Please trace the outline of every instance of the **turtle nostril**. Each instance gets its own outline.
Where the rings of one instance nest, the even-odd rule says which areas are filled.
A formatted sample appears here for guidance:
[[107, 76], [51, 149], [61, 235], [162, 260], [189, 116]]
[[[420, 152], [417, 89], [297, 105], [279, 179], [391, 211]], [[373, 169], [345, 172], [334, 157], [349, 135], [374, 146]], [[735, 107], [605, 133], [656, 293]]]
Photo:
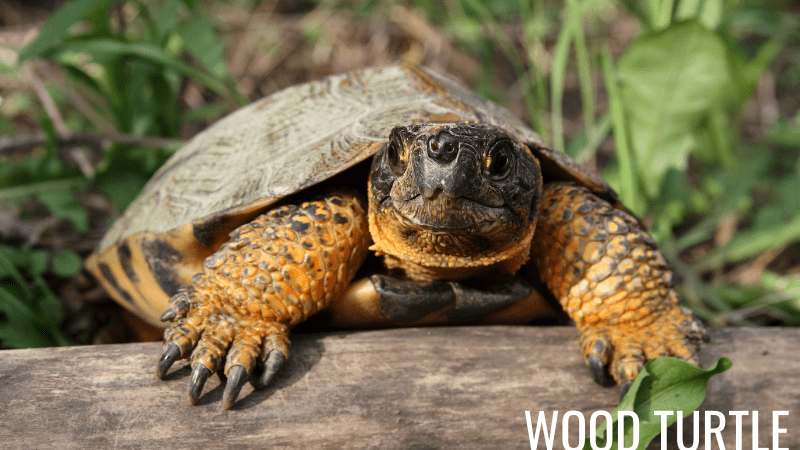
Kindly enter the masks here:
[[448, 164], [457, 158], [458, 150], [458, 143], [453, 141], [454, 137], [447, 135], [434, 137], [430, 140], [427, 151], [428, 157], [441, 164]]

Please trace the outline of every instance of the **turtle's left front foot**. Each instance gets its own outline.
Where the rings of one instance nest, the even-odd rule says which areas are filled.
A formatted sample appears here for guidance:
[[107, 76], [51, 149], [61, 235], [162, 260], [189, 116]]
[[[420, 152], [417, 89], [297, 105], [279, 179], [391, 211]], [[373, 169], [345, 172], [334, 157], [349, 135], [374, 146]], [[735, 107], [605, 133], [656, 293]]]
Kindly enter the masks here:
[[637, 219], [596, 196], [585, 187], [567, 183], [552, 183], [546, 186], [532, 251], [543, 278], [564, 309], [575, 322], [581, 334], [582, 352], [594, 379], [600, 384], [608, 384], [608, 373], [625, 391], [647, 361], [663, 356], [671, 356], [697, 364], [696, 355], [699, 341], [705, 338], [702, 325], [687, 308], [679, 307], [679, 297], [674, 289], [673, 274], [665, 259]]
[[697, 365], [697, 351], [701, 340], [705, 339], [705, 332], [702, 325], [687, 308], [675, 307], [667, 311], [647, 317], [639, 323], [617, 324], [613, 326], [591, 325], [582, 328], [580, 342], [582, 353], [593, 378], [598, 384], [605, 385], [610, 384], [609, 375], [622, 389], [623, 396], [646, 362], [658, 357], [669, 356], [684, 360]]

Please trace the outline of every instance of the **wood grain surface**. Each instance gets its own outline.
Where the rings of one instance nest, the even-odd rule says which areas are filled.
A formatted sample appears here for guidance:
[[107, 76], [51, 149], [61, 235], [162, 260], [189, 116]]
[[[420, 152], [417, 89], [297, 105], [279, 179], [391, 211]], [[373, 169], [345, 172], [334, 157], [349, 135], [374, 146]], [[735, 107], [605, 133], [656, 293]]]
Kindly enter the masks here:
[[[580, 410], [587, 417], [596, 410], [614, 410], [619, 390], [595, 385], [578, 353], [578, 331], [569, 327], [448, 327], [345, 332], [294, 336], [291, 361], [270, 387], [257, 391], [246, 385], [237, 404], [228, 412], [218, 409], [223, 390], [217, 377], [210, 378], [198, 406], [191, 407], [185, 398], [189, 372], [185, 362], [177, 362], [165, 381], [157, 381], [152, 374], [162, 347], [157, 343], [1, 351], [0, 356], [0, 448], [265, 448], [486, 449], [530, 448], [524, 411], [553, 413]], [[728, 424], [722, 433], [726, 449], [736, 449], [736, 428], [730, 410], [759, 411], [758, 441], [763, 448], [772, 448], [772, 411], [790, 411], [779, 422], [789, 432], [780, 435], [780, 447], [800, 449], [800, 329], [764, 329], [730, 328], [713, 331], [701, 354], [704, 368], [721, 356], [733, 359], [733, 369], [712, 379], [709, 394], [701, 409], [725, 413]], [[752, 449], [752, 412], [743, 419], [743, 449]], [[561, 448], [561, 427], [559, 423], [555, 447]], [[704, 448], [704, 430], [701, 424], [699, 448]], [[669, 446], [676, 448], [673, 429]]]

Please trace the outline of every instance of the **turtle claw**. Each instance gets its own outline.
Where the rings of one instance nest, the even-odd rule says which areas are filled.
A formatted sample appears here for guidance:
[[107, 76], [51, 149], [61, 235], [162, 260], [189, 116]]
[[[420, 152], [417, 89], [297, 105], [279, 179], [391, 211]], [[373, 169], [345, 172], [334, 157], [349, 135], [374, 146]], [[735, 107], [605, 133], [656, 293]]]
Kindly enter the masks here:
[[237, 365], [230, 368], [227, 377], [227, 382], [224, 391], [222, 402], [222, 409], [229, 410], [236, 400], [244, 384], [248, 380], [249, 375], [245, 367], [240, 365]]
[[283, 366], [287, 359], [286, 355], [278, 351], [272, 351], [264, 363], [264, 369], [258, 379], [251, 382], [256, 389], [264, 387], [270, 383], [274, 376]]
[[164, 377], [169, 369], [181, 355], [181, 351], [178, 345], [170, 342], [158, 363], [155, 372], [155, 377], [160, 380]]
[[176, 318], [185, 316], [189, 310], [191, 305], [188, 297], [185, 292], [180, 292], [170, 299], [170, 306], [164, 311], [160, 317], [161, 322], [165, 322], [170, 321]]
[[211, 374], [211, 371], [201, 363], [196, 363], [193, 367], [189, 384], [188, 397], [190, 404], [195, 406], [206, 381]]
[[601, 334], [587, 337], [582, 344], [583, 352], [593, 380], [599, 385], [608, 387], [609, 386], [615, 385], [614, 381], [607, 371], [607, 366], [611, 356], [610, 348], [607, 340]]
[[[191, 354], [189, 364], [192, 369], [188, 391], [189, 404], [196, 405], [208, 376], [224, 367], [227, 377], [222, 402], [222, 409], [229, 409], [235, 403], [245, 382], [251, 378], [254, 387], [265, 386], [283, 365], [289, 354], [288, 326], [278, 322], [256, 321], [218, 314], [209, 314], [210, 317], [192, 312], [188, 316], [178, 319], [165, 332], [166, 349], [156, 367], [155, 378], [162, 379], [176, 360]], [[250, 376], [257, 365], [264, 368], [255, 378]], [[172, 302], [176, 309], [183, 308], [179, 302]]]
[[612, 381], [608, 375], [606, 369], [605, 364], [598, 355], [594, 354], [590, 354], [587, 360], [591, 375], [594, 381], [599, 385], [604, 386], [608, 386]]
[[178, 302], [169, 307], [160, 317], [160, 320], [163, 322], [169, 321], [174, 319], [185, 314], [186, 310], [188, 310], [188, 302]]

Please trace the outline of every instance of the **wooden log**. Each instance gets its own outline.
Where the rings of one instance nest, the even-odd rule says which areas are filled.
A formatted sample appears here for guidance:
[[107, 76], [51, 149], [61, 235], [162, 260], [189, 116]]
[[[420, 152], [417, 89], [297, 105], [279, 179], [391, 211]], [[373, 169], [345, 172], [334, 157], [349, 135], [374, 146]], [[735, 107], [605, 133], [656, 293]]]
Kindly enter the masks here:
[[[584, 412], [587, 424], [592, 411], [613, 410], [618, 400], [618, 389], [595, 386], [578, 352], [578, 332], [570, 327], [497, 327], [457, 327], [358, 331], [296, 336], [289, 364], [269, 388], [257, 391], [246, 385], [239, 400], [229, 412], [218, 408], [223, 390], [217, 377], [210, 378], [198, 406], [189, 406], [186, 393], [189, 371], [184, 362], [177, 362], [165, 381], [157, 381], [152, 374], [162, 347], [157, 343], [2, 351], [0, 359], [0, 448], [210, 448], [241, 447], [425, 449], [454, 448], [530, 448], [525, 416], [526, 409], [536, 419], [539, 411], [560, 411], [555, 447], [561, 448], [561, 416], [570, 409]], [[797, 347], [800, 342], [800, 329], [731, 329], [711, 330], [712, 341], [704, 346], [701, 356], [704, 367], [723, 355], [733, 359], [734, 368], [713, 378], [703, 410], [723, 412], [728, 423], [722, 434], [726, 448], [735, 449], [736, 429], [730, 410], [759, 411], [758, 441], [761, 447], [772, 448], [772, 411], [789, 411], [789, 415], [780, 417], [780, 427], [789, 431], [779, 436], [781, 448], [800, 448], [800, 364]], [[743, 448], [752, 449], [752, 411], [743, 420]], [[577, 445], [577, 420], [571, 421], [572, 445]], [[700, 436], [702, 449], [704, 433], [701, 425]], [[719, 448], [712, 435], [712, 448]], [[687, 431], [685, 444], [692, 443]]]

